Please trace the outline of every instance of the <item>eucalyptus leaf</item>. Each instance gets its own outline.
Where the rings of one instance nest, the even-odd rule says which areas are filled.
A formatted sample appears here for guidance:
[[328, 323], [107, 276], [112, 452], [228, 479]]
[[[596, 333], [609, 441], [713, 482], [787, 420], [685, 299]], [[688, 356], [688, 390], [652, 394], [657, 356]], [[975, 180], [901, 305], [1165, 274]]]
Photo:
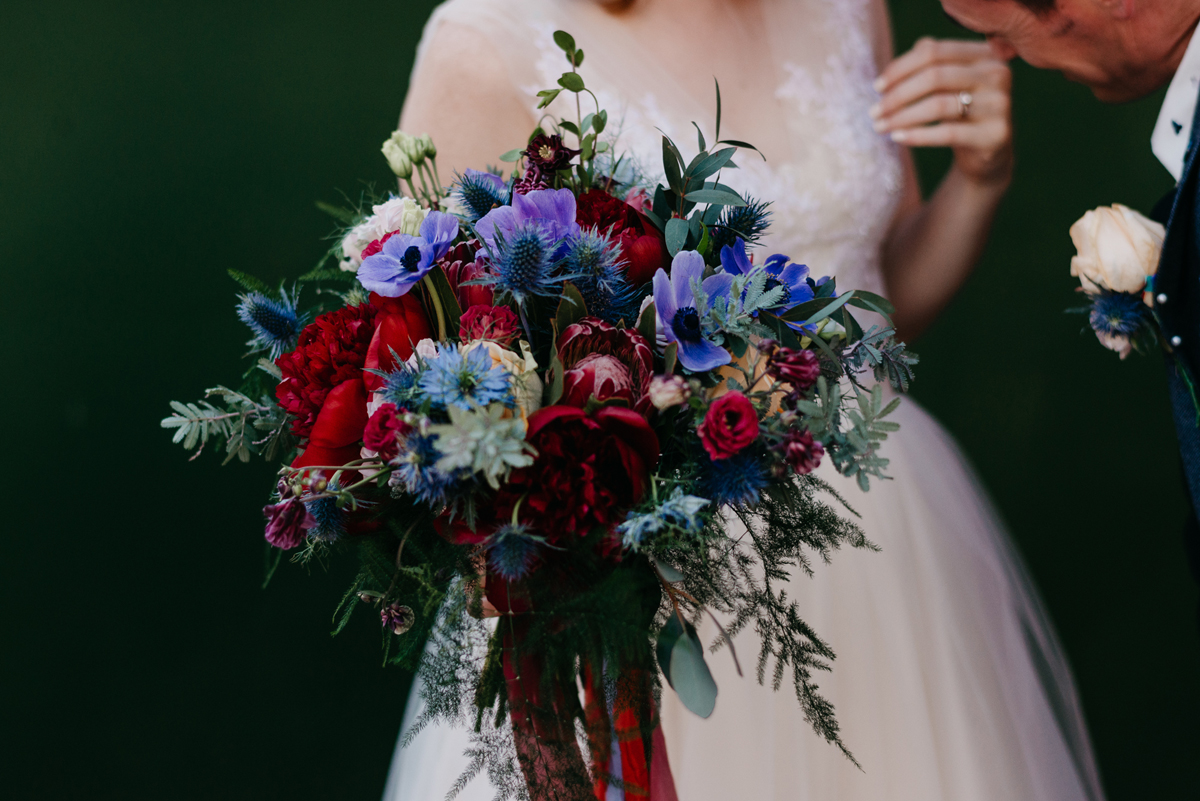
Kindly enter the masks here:
[[738, 140], [726, 139], [718, 141], [718, 144], [727, 144], [732, 145], [735, 147], [751, 150], [757, 153], [766, 161], [766, 157], [754, 145]]
[[692, 123], [697, 132], [698, 142], [698, 149], [702, 152], [707, 150], [705, 139], [702, 132], [697, 123], [693, 121]]
[[710, 154], [703, 154], [704, 158], [689, 172], [689, 177], [703, 181], [729, 164], [736, 152], [736, 148], [725, 148]]
[[854, 306], [877, 312], [885, 316], [890, 316], [895, 313], [895, 309], [892, 303], [882, 296], [862, 290], [856, 290], [853, 292], [854, 298], [849, 302]]
[[800, 304], [780, 315], [780, 318], [787, 322], [798, 323], [817, 323], [834, 313], [849, 301], [854, 293], [845, 293], [840, 297], [833, 300], [825, 299], [817, 299]]
[[523, 154], [523, 149], [513, 149], [503, 154], [499, 157], [500, 161], [505, 162], [516, 162]]
[[672, 191], [679, 195], [683, 195], [683, 187], [682, 176], [683, 162], [678, 150], [673, 144], [669, 138], [664, 135], [662, 144], [663, 156], [664, 174]]
[[658, 634], [656, 640], [656, 657], [662, 672], [668, 683], [671, 685], [670, 666], [672, 651], [677, 640], [685, 632], [677, 616], [672, 614]]
[[718, 689], [704, 658], [703, 648], [693, 627], [688, 624], [686, 633], [677, 638], [671, 650], [669, 677], [671, 685], [686, 708], [703, 718], [708, 718], [714, 712]]
[[553, 39], [556, 45], [565, 52], [569, 54], [576, 50], [576, 44], [572, 35], [565, 31], [561, 30], [556, 30], [553, 34]]
[[728, 206], [743, 206], [747, 205], [745, 200], [735, 192], [718, 189], [699, 189], [686, 193], [685, 198], [690, 201], [697, 203], [704, 203]]
[[685, 246], [689, 231], [688, 224], [686, 220], [675, 217], [667, 221], [665, 232], [666, 244], [670, 255], [673, 257]]
[[715, 138], [720, 141], [720, 132], [722, 112], [721, 95], [720, 93], [719, 82], [714, 75], [714, 81], [716, 97], [716, 115]]
[[639, 317], [637, 328], [638, 332], [650, 343], [654, 343], [657, 337], [656, 308], [654, 304], [650, 303], [642, 312]]
[[570, 72], [564, 72], [558, 80], [559, 85], [569, 91], [576, 93], [583, 91], [585, 87], [583, 79], [578, 73]]

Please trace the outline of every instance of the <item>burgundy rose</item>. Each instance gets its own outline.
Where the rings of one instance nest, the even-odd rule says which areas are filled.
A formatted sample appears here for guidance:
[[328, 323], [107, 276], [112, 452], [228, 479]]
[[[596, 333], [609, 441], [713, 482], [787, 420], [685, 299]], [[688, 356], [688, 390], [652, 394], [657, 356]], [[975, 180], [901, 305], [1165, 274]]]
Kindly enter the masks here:
[[814, 440], [811, 433], [807, 431], [801, 432], [793, 430], [788, 433], [779, 447], [781, 454], [786, 462], [797, 474], [804, 475], [810, 473], [818, 467], [824, 454], [823, 443]]
[[[378, 311], [375, 330], [364, 361], [365, 370], [391, 371], [397, 368], [393, 353], [403, 361], [410, 357], [416, 344], [423, 339], [434, 337], [433, 329], [416, 291], [396, 298], [387, 298], [374, 293], [370, 294], [371, 303]], [[365, 372], [362, 377], [367, 390], [374, 391], [383, 385], [383, 378], [372, 372]]]
[[390, 461], [399, 454], [399, 438], [411, 432], [412, 428], [402, 419], [405, 411], [390, 403], [384, 403], [377, 409], [368, 422], [363, 433], [363, 443], [365, 447], [378, 453], [383, 460]]
[[470, 240], [451, 249], [439, 263], [456, 295], [461, 310], [477, 305], [491, 306], [494, 302], [494, 292], [490, 286], [478, 284], [466, 285], [470, 282], [486, 276], [485, 266], [476, 259], [480, 246], [477, 240]]
[[629, 510], [640, 501], [649, 487], [650, 473], [659, 459], [659, 440], [642, 415], [622, 407], [603, 407], [589, 417], [579, 408], [551, 405], [529, 416], [527, 438], [539, 454], [531, 467], [515, 470], [496, 497], [496, 519], [507, 520], [518, 502], [520, 520], [553, 544], [569, 536], [584, 536], [598, 528], [611, 532]]
[[630, 282], [636, 286], [648, 283], [659, 268], [667, 269], [669, 265], [669, 255], [661, 234], [633, 207], [602, 190], [592, 189], [580, 194], [577, 200], [576, 220], [583, 227], [597, 227], [601, 232], [610, 234], [620, 243], [623, 257], [627, 263], [626, 275]]
[[550, 174], [569, 167], [571, 159], [578, 155], [581, 151], [571, 149], [565, 146], [561, 136], [541, 134], [530, 141], [523, 153], [530, 164], [543, 174]]
[[295, 418], [291, 430], [297, 437], [310, 437], [329, 395], [348, 382], [362, 383], [362, 370], [374, 336], [377, 309], [368, 303], [355, 307], [346, 307], [321, 315], [301, 332], [295, 350], [279, 357], [276, 362], [284, 377], [276, 388], [276, 396], [281, 407]]
[[624, 398], [636, 411], [643, 412], [650, 406], [647, 394], [653, 373], [653, 352], [645, 339], [634, 329], [620, 329], [599, 319], [587, 317], [564, 330], [558, 341], [558, 354], [564, 368], [564, 394], [560, 404], [583, 407], [593, 394], [599, 399]]
[[697, 429], [702, 443], [712, 461], [729, 458], [753, 442], [758, 437], [759, 423], [756, 411], [748, 398], [739, 391], [730, 391], [717, 399], [710, 406], [704, 420]]
[[470, 307], [464, 311], [460, 321], [460, 340], [464, 342], [479, 340], [490, 340], [506, 347], [516, 339], [520, 332], [520, 324], [517, 315], [507, 307], [478, 304]]
[[293, 497], [288, 498], [277, 504], [265, 506], [263, 512], [267, 519], [265, 538], [271, 545], [284, 550], [294, 549], [304, 542], [307, 530], [315, 526], [315, 521], [303, 502]]

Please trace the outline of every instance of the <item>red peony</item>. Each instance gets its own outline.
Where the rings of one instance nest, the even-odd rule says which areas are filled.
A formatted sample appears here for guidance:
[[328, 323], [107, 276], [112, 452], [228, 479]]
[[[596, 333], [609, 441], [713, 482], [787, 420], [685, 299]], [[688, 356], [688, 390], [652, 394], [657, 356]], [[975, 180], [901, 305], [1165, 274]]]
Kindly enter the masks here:
[[459, 337], [461, 341], [466, 342], [477, 340], [489, 340], [506, 347], [516, 339], [520, 332], [518, 316], [508, 307], [478, 304], [467, 308], [461, 317]]
[[399, 452], [399, 438], [410, 432], [413, 428], [405, 423], [402, 416], [406, 410], [398, 409], [393, 403], [384, 403], [377, 409], [368, 422], [363, 433], [363, 443], [365, 447], [378, 453], [385, 462], [395, 458]]
[[497, 519], [507, 519], [515, 505], [520, 501], [519, 517], [552, 543], [569, 536], [585, 536], [597, 528], [611, 532], [624, 518], [627, 511], [641, 501], [649, 485], [650, 473], [659, 459], [659, 439], [642, 416], [624, 407], [603, 407], [589, 417], [579, 408], [551, 405], [529, 416], [527, 439], [538, 451], [534, 465], [514, 471], [496, 498]]
[[[391, 371], [397, 367], [393, 353], [403, 361], [412, 355], [415, 345], [422, 339], [433, 338], [434, 332], [416, 291], [396, 298], [386, 298], [371, 292], [370, 298], [372, 306], [378, 310], [375, 330], [365, 357], [364, 367], [368, 370]], [[368, 371], [362, 377], [368, 390], [373, 391], [383, 386], [383, 378]]]
[[742, 392], [732, 391], [721, 396], [711, 404], [703, 422], [699, 426], [698, 431], [702, 444], [712, 460], [729, 458], [753, 442], [758, 437], [759, 425], [757, 414], [750, 400]]
[[669, 265], [669, 255], [661, 234], [633, 207], [602, 190], [592, 189], [578, 195], [576, 221], [583, 227], [596, 227], [602, 232], [611, 234], [621, 245], [623, 258], [627, 261], [626, 276], [634, 286], [648, 283], [659, 268], [667, 269]]
[[471, 240], [453, 247], [439, 262], [457, 298], [460, 308], [465, 310], [472, 306], [481, 305], [491, 306], [494, 302], [494, 292], [490, 286], [477, 284], [467, 285], [467, 282], [477, 280], [487, 274], [482, 263], [476, 259], [480, 246], [477, 240]]
[[559, 338], [558, 353], [564, 368], [564, 393], [560, 404], [583, 407], [594, 394], [599, 401], [622, 397], [637, 411], [644, 412], [649, 404], [647, 394], [653, 373], [653, 353], [647, 341], [635, 330], [618, 328], [597, 318], [587, 317], [568, 327]]
[[[361, 389], [363, 367], [375, 332], [376, 308], [368, 303], [355, 307], [346, 307], [321, 315], [301, 332], [295, 350], [279, 357], [276, 362], [284, 377], [275, 391], [280, 406], [295, 418], [291, 430], [298, 437], [310, 437], [327, 400], [333, 392], [347, 382], [359, 384], [358, 392], [364, 399], [362, 421], [365, 426], [365, 395]], [[340, 389], [334, 400], [340, 404], [354, 389]], [[332, 419], [322, 426], [328, 432], [339, 427]]]

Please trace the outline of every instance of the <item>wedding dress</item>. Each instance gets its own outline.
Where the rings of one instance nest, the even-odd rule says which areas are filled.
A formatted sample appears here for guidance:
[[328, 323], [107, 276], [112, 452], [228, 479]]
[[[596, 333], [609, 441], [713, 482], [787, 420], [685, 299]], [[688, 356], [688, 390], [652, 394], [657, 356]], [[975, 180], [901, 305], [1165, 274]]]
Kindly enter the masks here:
[[[841, 550], [811, 578], [797, 574], [788, 589], [805, 619], [838, 654], [831, 673], [820, 678], [820, 689], [835, 706], [845, 741], [862, 770], [811, 731], [787, 682], [778, 693], [757, 683], [752, 672], [758, 644], [752, 630], [734, 640], [748, 674], [739, 678], [726, 650], [708, 656], [719, 690], [715, 714], [704, 721], [683, 708], [671, 690], [664, 687], [662, 717], [670, 762], [680, 801], [723, 799], [842, 801], [1072, 801], [1104, 797], [1069, 670], [1029, 579], [982, 490], [948, 434], [914, 402], [906, 398], [895, 417], [903, 429], [884, 444], [891, 481], [875, 481], [867, 494], [826, 467], [822, 471], [861, 515], [861, 527], [881, 551]], [[754, 143], [768, 160], [744, 152], [721, 180], [756, 198], [772, 201], [773, 223], [762, 254], [781, 252], [809, 265], [815, 275], [836, 274], [839, 288], [883, 292], [879, 253], [902, 189], [902, 165], [894, 146], [874, 132], [868, 113], [878, 70], [879, 0], [763, 0], [729, 4], [731, 15], [754, 13], [767, 36], [762, 45], [769, 67], [751, 85], [722, 86], [728, 98], [721, 136]], [[619, 132], [618, 147], [649, 175], [661, 174], [661, 130], [691, 154], [697, 121], [712, 142], [715, 105], [710, 74], [673, 74], [654, 52], [632, 41], [619, 18], [584, 0], [450, 0], [435, 11], [425, 30], [419, 61], [439, 26], [473, 29], [496, 44], [513, 87], [534, 108], [536, 91], [554, 86], [566, 63], [550, 37], [557, 28], [571, 31], [587, 56], [581, 71], [610, 117], [609, 130]], [[385, 793], [385, 801], [441, 800], [465, 766], [466, 731], [443, 727], [426, 728], [406, 750], [398, 746]], [[458, 796], [465, 801], [492, 799], [486, 776], [479, 776]], [[414, 687], [403, 728], [418, 715], [420, 702]], [[754, 114], [730, 115], [732, 94]]]

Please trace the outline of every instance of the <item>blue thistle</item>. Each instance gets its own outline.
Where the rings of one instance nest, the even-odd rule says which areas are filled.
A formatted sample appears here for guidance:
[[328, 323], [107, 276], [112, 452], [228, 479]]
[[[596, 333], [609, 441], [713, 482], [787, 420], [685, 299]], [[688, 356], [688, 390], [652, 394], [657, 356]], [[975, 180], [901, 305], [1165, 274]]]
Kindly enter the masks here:
[[524, 578], [532, 568], [540, 546], [543, 542], [542, 538], [532, 534], [527, 526], [518, 523], [501, 526], [492, 536], [486, 546], [490, 567], [505, 580], [514, 581]]
[[420, 374], [411, 368], [401, 360], [397, 359], [398, 369], [382, 374], [384, 380], [381, 393], [385, 401], [402, 408], [412, 408], [420, 405], [423, 396], [423, 392], [419, 384]]
[[297, 312], [298, 291], [290, 294], [281, 287], [279, 300], [275, 300], [260, 292], [252, 292], [239, 296], [240, 302], [237, 307], [237, 316], [253, 331], [253, 338], [247, 343], [253, 352], [267, 351], [272, 361], [295, 347], [299, 334], [304, 326], [304, 316]]
[[492, 255], [492, 282], [499, 293], [511, 296], [518, 304], [523, 305], [534, 296], [554, 297], [558, 294], [564, 277], [554, 275], [560, 260], [557, 255], [559, 243], [550, 231], [535, 219], [518, 225], [507, 238], [497, 234], [495, 251]]
[[471, 222], [476, 222], [494, 208], [508, 204], [510, 193], [509, 188], [499, 176], [491, 173], [469, 169], [463, 174], [457, 177], [455, 194], [468, 212]]
[[429, 361], [419, 378], [419, 388], [432, 402], [435, 408], [454, 406], [467, 410], [495, 402], [511, 404], [514, 400], [505, 368], [493, 364], [490, 354], [484, 347], [474, 348], [464, 355], [454, 348], [443, 349], [436, 358]]
[[771, 202], [757, 201], [747, 196], [745, 206], [730, 206], [724, 208], [717, 223], [710, 228], [710, 236], [715, 247], [713, 252], [719, 253], [724, 246], [733, 246], [739, 237], [748, 245], [756, 244], [769, 226], [772, 213], [768, 208]]
[[766, 460], [754, 448], [748, 448], [727, 459], [711, 460], [705, 455], [701, 456], [702, 471], [699, 484], [700, 494], [712, 499], [717, 506], [752, 505], [758, 501], [761, 491], [770, 483], [764, 465]]
[[442, 455], [433, 444], [437, 437], [415, 433], [407, 437], [401, 446], [401, 453], [394, 475], [406, 491], [421, 501], [432, 506], [440, 506], [446, 503], [451, 491], [463, 478], [458, 470], [453, 474], [448, 474], [436, 468], [436, 462]]
[[[315, 525], [309, 530], [309, 536], [323, 542], [334, 542], [345, 534], [345, 512], [337, 506], [337, 498], [330, 496], [306, 502], [305, 506], [314, 519]], [[328, 486], [328, 491], [335, 492], [339, 489], [337, 481], [332, 481]]]
[[1133, 336], [1144, 323], [1148, 310], [1140, 297], [1131, 293], [1105, 292], [1093, 297], [1093, 305], [1089, 317], [1089, 323], [1094, 330], [1103, 334], [1129, 337]]
[[621, 320], [635, 320], [640, 299], [634, 287], [630, 285], [625, 277], [619, 245], [607, 234], [602, 234], [594, 227], [589, 230], [585, 230], [570, 240], [564, 261], [565, 271], [569, 274], [584, 298], [589, 315], [614, 324]]

